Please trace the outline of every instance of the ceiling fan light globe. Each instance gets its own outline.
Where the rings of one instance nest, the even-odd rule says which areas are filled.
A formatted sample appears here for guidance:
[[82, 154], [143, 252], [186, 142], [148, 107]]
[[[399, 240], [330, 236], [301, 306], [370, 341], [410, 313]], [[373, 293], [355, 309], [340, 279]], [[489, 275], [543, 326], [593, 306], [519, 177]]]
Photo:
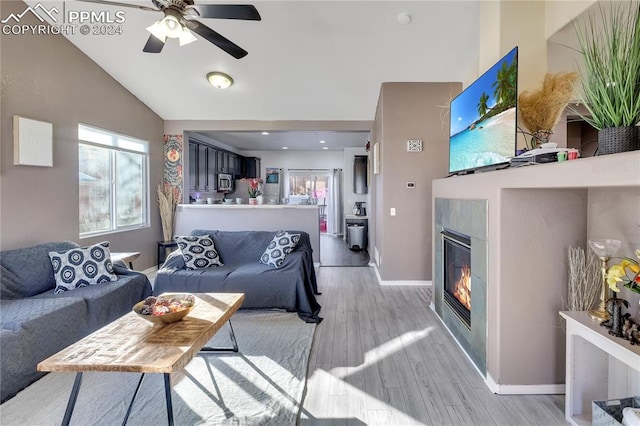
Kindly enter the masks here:
[[175, 16], [167, 14], [161, 21], [162, 29], [165, 35], [170, 38], [179, 38], [183, 31], [183, 27], [179, 21]]
[[218, 72], [211, 72], [207, 74], [207, 79], [211, 85], [219, 89], [225, 89], [229, 87], [233, 84], [233, 79], [228, 75], [224, 73]]
[[197, 38], [192, 34], [190, 30], [185, 27], [179, 37], [179, 42], [180, 46], [184, 46], [185, 45], [193, 42], [197, 40]]
[[148, 31], [154, 36], [158, 39], [163, 42], [165, 42], [167, 37], [166, 36], [163, 31], [160, 21], [156, 21], [155, 23], [145, 29]]

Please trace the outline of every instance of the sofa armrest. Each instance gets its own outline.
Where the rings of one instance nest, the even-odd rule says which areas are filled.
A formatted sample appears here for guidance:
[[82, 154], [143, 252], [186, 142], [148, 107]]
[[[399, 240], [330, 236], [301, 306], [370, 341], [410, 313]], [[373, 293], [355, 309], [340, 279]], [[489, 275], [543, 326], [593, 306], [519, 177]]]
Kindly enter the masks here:
[[186, 269], [186, 267], [182, 253], [179, 248], [170, 253], [161, 267], [159, 271], [162, 270], [181, 270]]

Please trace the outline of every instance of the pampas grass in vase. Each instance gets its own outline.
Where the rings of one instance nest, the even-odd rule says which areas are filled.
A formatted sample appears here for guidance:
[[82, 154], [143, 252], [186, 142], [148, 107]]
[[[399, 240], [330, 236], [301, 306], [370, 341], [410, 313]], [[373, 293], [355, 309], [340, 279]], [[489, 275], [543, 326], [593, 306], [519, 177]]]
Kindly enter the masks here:
[[576, 72], [561, 72], [555, 74], [547, 73], [545, 77], [541, 88], [534, 90], [529, 89], [522, 92], [518, 99], [518, 112], [521, 122], [530, 132], [533, 137], [531, 149], [548, 141], [564, 110], [573, 97], [574, 89], [574, 84], [578, 77]]
[[174, 219], [176, 204], [172, 189], [166, 190], [168, 191], [163, 190], [163, 186], [159, 183], [157, 190], [159, 209], [162, 225], [163, 241], [171, 241], [173, 237]]

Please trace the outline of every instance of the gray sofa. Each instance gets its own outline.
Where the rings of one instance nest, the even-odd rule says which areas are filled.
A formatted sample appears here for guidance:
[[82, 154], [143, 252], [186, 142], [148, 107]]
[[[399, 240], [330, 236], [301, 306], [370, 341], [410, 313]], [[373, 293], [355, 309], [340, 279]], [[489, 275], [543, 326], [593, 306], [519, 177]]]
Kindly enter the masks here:
[[287, 255], [282, 265], [277, 268], [259, 263], [259, 259], [274, 236], [276, 232], [262, 231], [245, 231], [237, 232], [213, 230], [194, 230], [191, 234], [195, 236], [209, 235], [213, 239], [215, 247], [224, 265], [193, 270], [186, 269], [183, 257], [179, 249], [171, 253], [157, 274], [154, 286], [154, 295], [166, 292], [241, 292], [245, 294], [242, 309], [269, 309], [276, 308], [299, 313], [299, 317], [307, 322], [319, 322], [323, 319], [318, 316], [321, 308], [315, 297], [318, 293], [316, 277], [313, 263], [312, 250], [308, 234], [301, 231], [287, 231], [301, 235], [299, 242], [291, 253]]
[[128, 269], [122, 264], [114, 263], [114, 270], [118, 277], [117, 281], [84, 287], [54, 295], [55, 282], [53, 269], [48, 255], [49, 251], [62, 251], [79, 246], [74, 242], [53, 242], [32, 247], [0, 252], [0, 361], [0, 398], [3, 402], [45, 374], [36, 371], [36, 364], [101, 327], [130, 311], [133, 305], [151, 294], [151, 284], [145, 275]]

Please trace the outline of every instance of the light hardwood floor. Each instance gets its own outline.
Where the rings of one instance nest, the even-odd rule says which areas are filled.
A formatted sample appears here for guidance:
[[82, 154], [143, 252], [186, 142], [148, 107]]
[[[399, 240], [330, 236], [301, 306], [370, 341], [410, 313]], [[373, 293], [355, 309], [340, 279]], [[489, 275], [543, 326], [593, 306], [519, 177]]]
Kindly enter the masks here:
[[300, 420], [301, 425], [553, 425], [564, 424], [564, 395], [549, 395], [500, 396], [492, 394], [472, 365], [429, 307], [431, 290], [424, 287], [382, 287], [378, 285], [373, 268], [341, 268], [321, 267], [318, 272], [319, 290], [324, 293], [319, 297], [324, 319], [317, 327], [309, 362], [307, 390]]
[[369, 255], [367, 249], [359, 250], [350, 250], [346, 242], [341, 235], [320, 234], [320, 258], [322, 266], [367, 266], [369, 262]]

